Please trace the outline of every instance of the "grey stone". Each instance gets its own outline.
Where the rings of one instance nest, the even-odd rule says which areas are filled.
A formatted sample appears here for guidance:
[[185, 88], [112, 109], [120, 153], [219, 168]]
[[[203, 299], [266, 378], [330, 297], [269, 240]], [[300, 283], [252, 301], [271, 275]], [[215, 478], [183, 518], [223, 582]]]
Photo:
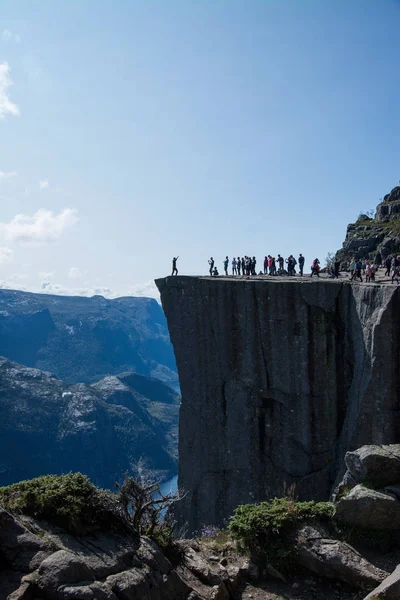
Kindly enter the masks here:
[[189, 571], [195, 575], [201, 582], [207, 585], [212, 586], [220, 585], [222, 583], [222, 579], [220, 575], [215, 571], [211, 567], [209, 563], [199, 554], [195, 553], [185, 554], [184, 561], [185, 565]]
[[28, 582], [22, 582], [18, 589], [12, 592], [7, 598], [7, 600], [32, 600], [33, 598], [33, 592], [31, 584]]
[[58, 589], [59, 600], [117, 600], [117, 598], [108, 585], [100, 582], [95, 582], [85, 585], [77, 584], [62, 586]]
[[161, 575], [146, 568], [141, 570], [137, 569], [133, 569], [108, 577], [106, 581], [108, 586], [111, 588], [119, 600], [185, 600], [190, 592], [190, 588], [179, 576], [176, 572], [172, 572], [168, 575]]
[[345, 469], [344, 458], [346, 452], [366, 444], [394, 444], [400, 437], [399, 397], [400, 370], [392, 366], [400, 363], [400, 325], [396, 315], [400, 314], [400, 295], [394, 286], [351, 284], [347, 281], [281, 280], [272, 277], [263, 279], [220, 279], [178, 276], [157, 280], [176, 356], [181, 385], [179, 485], [189, 493], [176, 509], [179, 525], [187, 525], [188, 536], [205, 525], [223, 525], [238, 505], [281, 496], [294, 483], [298, 499], [328, 500], [334, 484], [341, 480]]
[[394, 494], [370, 489], [358, 484], [344, 497], [336, 504], [336, 511], [335, 518], [342, 522], [368, 529], [377, 529], [375, 530], [390, 529], [395, 530], [400, 528], [400, 502]]
[[345, 457], [345, 462], [349, 473], [354, 481], [358, 483], [365, 483], [372, 487], [381, 487], [393, 484], [400, 483], [400, 444], [393, 444], [391, 445], [366, 445], [352, 452], [348, 452]]
[[158, 546], [153, 541], [145, 537], [141, 537], [141, 544], [137, 552], [138, 557], [142, 560], [144, 564], [155, 570], [159, 571], [163, 574], [167, 574], [171, 571], [172, 567], [169, 561], [165, 557]]
[[392, 574], [387, 577], [382, 583], [369, 594], [363, 600], [399, 600], [400, 596], [400, 564]]
[[79, 582], [94, 580], [93, 573], [83, 561], [75, 555], [64, 550], [59, 550], [44, 560], [38, 570], [38, 578], [37, 580], [39, 588], [50, 600], [58, 600], [58, 589], [64, 584], [71, 584]]
[[296, 560], [301, 565], [319, 576], [342, 581], [356, 588], [379, 584], [388, 574], [378, 569], [361, 556], [356, 550], [346, 543], [330, 538], [326, 530], [320, 527], [308, 525], [300, 529], [297, 533], [295, 539], [297, 546]]
[[214, 586], [211, 591], [209, 596], [210, 600], [230, 600], [231, 597], [229, 593], [224, 584], [223, 584], [219, 586]]

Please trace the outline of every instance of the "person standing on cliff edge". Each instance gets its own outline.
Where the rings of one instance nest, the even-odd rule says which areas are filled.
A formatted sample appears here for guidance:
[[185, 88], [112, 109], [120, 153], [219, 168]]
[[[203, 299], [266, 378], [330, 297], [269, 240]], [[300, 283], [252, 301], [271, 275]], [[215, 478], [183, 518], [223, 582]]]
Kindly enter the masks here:
[[177, 257], [173, 257], [172, 262], [172, 276], [174, 275], [178, 275], [178, 270], [176, 265], [178, 260], [179, 256]]
[[229, 259], [227, 255], [226, 258], [223, 262], [225, 275], [228, 276], [228, 271]]
[[209, 266], [210, 264], [209, 272], [210, 276], [213, 276], [214, 262], [214, 260], [212, 256], [208, 261]]
[[298, 260], [300, 275], [301, 276], [303, 276], [303, 272], [305, 259], [303, 255], [300, 252]]

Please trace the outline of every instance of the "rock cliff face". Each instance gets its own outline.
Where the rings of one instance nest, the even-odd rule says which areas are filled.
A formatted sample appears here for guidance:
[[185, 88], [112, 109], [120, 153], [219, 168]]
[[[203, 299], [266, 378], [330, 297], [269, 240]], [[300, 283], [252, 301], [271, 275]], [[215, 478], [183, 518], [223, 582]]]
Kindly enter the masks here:
[[180, 521], [188, 523], [189, 533], [203, 525], [222, 524], [240, 503], [253, 502], [279, 494], [294, 483], [300, 499], [327, 499], [342, 473], [344, 453], [365, 444], [390, 444], [400, 440], [400, 292], [397, 286], [351, 284], [325, 280], [313, 281], [236, 280], [186, 277], [169, 278], [157, 280], [175, 351], [182, 393], [179, 446], [179, 485], [190, 492], [181, 507]]

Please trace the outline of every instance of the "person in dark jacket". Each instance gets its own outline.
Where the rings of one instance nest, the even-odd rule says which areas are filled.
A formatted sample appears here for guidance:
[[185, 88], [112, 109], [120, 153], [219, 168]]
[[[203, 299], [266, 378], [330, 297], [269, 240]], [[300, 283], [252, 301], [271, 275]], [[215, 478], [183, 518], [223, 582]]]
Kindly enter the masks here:
[[303, 272], [305, 259], [303, 255], [300, 252], [298, 260], [300, 275], [301, 276], [303, 276]]
[[214, 264], [215, 262], [212, 256], [208, 261], [209, 267], [210, 265], [209, 272], [210, 276], [214, 275], [213, 274]]
[[179, 256], [177, 257], [173, 257], [172, 262], [172, 276], [174, 275], [178, 275], [178, 270], [176, 264], [177, 266], [177, 261], [179, 257]]

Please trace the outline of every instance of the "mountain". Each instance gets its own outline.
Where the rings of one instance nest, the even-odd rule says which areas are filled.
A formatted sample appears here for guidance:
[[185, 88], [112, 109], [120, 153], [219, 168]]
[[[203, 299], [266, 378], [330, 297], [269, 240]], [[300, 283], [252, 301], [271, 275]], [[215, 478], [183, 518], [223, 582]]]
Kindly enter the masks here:
[[163, 311], [159, 304], [153, 299], [134, 297], [124, 297], [112, 300], [108, 300], [100, 296], [88, 297], [68, 297], [4, 290], [0, 290], [0, 355], [27, 366], [49, 371], [68, 383], [86, 382], [91, 383], [106, 375], [129, 371], [157, 378], [178, 389], [178, 382], [175, 360]]
[[341, 248], [336, 254], [336, 260], [340, 261], [343, 268], [347, 268], [352, 258], [361, 259], [374, 259], [378, 252], [384, 260], [388, 255], [400, 254], [400, 186], [396, 186], [391, 192], [384, 197], [382, 202], [377, 206], [374, 218], [364, 214], [360, 214], [356, 222], [352, 223], [347, 226], [346, 236]]
[[0, 486], [49, 473], [59, 474], [71, 471], [79, 471], [89, 476], [98, 486], [113, 488], [115, 480], [120, 482], [126, 472], [132, 473], [138, 465], [147, 469], [150, 474], [158, 478], [168, 478], [177, 471], [177, 434], [180, 397], [176, 392], [158, 380], [132, 373], [107, 377], [93, 385], [80, 384], [68, 385], [48, 373], [11, 362], [5, 358], [0, 357]]

